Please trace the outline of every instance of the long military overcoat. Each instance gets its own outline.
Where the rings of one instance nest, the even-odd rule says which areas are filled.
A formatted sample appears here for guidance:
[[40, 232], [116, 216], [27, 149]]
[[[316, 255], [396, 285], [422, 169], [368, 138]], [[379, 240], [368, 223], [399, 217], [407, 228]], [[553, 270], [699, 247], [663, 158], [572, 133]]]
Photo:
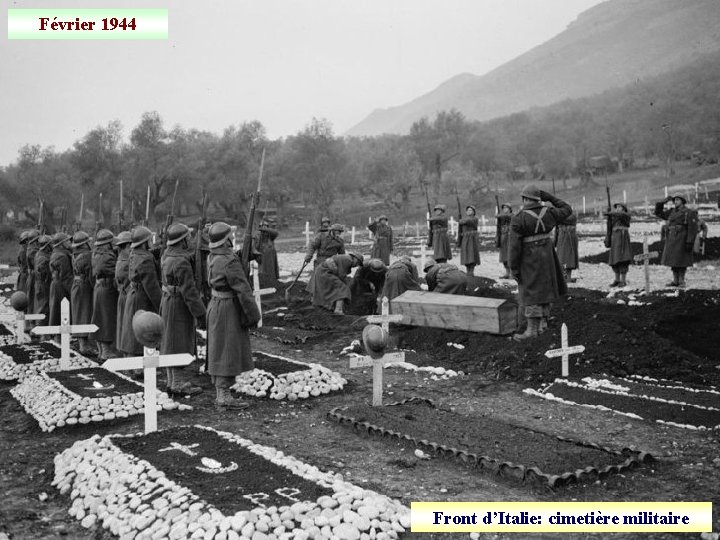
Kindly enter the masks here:
[[[74, 276], [71, 291], [71, 318], [72, 324], [89, 324], [92, 318], [94, 281], [92, 275], [92, 255], [89, 247], [85, 244], [79, 248], [73, 255], [73, 272]], [[87, 336], [87, 334], [75, 335], [82, 338]]]
[[383, 289], [382, 296], [386, 296], [390, 300], [409, 290], [419, 290], [421, 289], [417, 276], [417, 270], [414, 264], [403, 261], [395, 261], [388, 269], [385, 279], [385, 283]]
[[136, 339], [132, 327], [132, 318], [137, 311], [142, 310], [159, 313], [162, 293], [158, 277], [158, 269], [155, 257], [152, 252], [145, 249], [131, 249], [128, 265], [128, 277], [130, 284], [124, 307], [121, 338], [117, 348], [126, 354], [139, 355], [143, 352], [143, 347]]
[[261, 263], [259, 266], [259, 276], [262, 287], [266, 284], [272, 284], [279, 279], [279, 269], [277, 253], [274, 242], [279, 234], [279, 232], [266, 226], [261, 226], [259, 230], [255, 234], [253, 238], [255, 248], [261, 255]]
[[661, 258], [661, 264], [675, 268], [685, 268], [693, 265], [692, 245], [695, 241], [698, 231], [698, 217], [697, 212], [684, 206], [679, 209], [673, 208], [669, 210], [663, 210], [663, 202], [656, 203], [655, 215], [667, 221], [667, 235]]
[[28, 245], [27, 254], [27, 259], [28, 273], [26, 281], [26, 291], [28, 298], [28, 302], [27, 313], [36, 313], [34, 304], [35, 290], [35, 273], [34, 269], [35, 265], [35, 258], [39, 248], [37, 241], [36, 241]]
[[390, 265], [390, 255], [393, 250], [393, 232], [391, 227], [386, 224], [375, 221], [368, 225], [368, 229], [374, 234], [374, 241], [371, 252], [371, 258], [381, 259], [386, 265]]
[[129, 258], [130, 254], [129, 247], [119, 251], [115, 267], [115, 282], [118, 293], [116, 316], [116, 329], [115, 344], [117, 348], [120, 344], [123, 327], [124, 308], [130, 283], [128, 275], [129, 273]]
[[337, 301], [342, 300], [348, 302], [351, 298], [351, 294], [348, 277], [352, 269], [353, 258], [349, 255], [343, 254], [338, 254], [327, 259], [316, 269], [315, 276], [315, 288], [313, 298], [313, 305], [325, 308], [330, 310], [334, 308]]
[[631, 219], [630, 214], [621, 210], [614, 210], [606, 214], [611, 221], [611, 228], [612, 234], [610, 239], [610, 243], [608, 265], [613, 266], [620, 264], [629, 264], [632, 260], [632, 251], [629, 230]]
[[460, 250], [461, 265], [480, 265], [478, 226], [478, 218], [474, 216], [472, 217], [466, 217], [461, 219], [458, 224], [458, 243]]
[[499, 250], [499, 262], [503, 263], [507, 263], [509, 259], [509, 237], [510, 225], [512, 218], [512, 214], [501, 214], [497, 216], [496, 235], [496, 246]]
[[512, 217], [509, 238], [509, 264], [512, 275], [518, 282], [520, 305], [527, 306], [552, 303], [568, 291], [551, 235], [553, 229], [557, 223], [567, 218], [572, 212], [572, 208], [563, 201], [546, 192], [541, 191], [542, 200], [551, 202], [554, 207], [543, 207], [540, 202], [534, 202], [524, 205], [522, 209]]
[[430, 268], [426, 274], [425, 278], [428, 286], [428, 290], [432, 292], [440, 293], [461, 295], [465, 294], [467, 286], [467, 275], [460, 270], [457, 266], [447, 263], [439, 263]]
[[27, 244], [21, 244], [19, 250], [17, 258], [18, 266], [19, 271], [15, 287], [16, 291], [21, 291], [26, 292], [27, 279], [28, 275], [27, 252]]
[[187, 250], [178, 245], [168, 246], [162, 257], [161, 265], [163, 289], [160, 312], [163, 319], [164, 331], [160, 350], [161, 354], [190, 353], [195, 354], [195, 319], [203, 317], [206, 309], [195, 282], [193, 269], [191, 264], [192, 254]]
[[208, 261], [208, 280], [212, 289], [226, 295], [226, 297], [212, 296], [207, 311], [207, 353], [209, 374], [215, 376], [232, 377], [254, 368], [254, 364], [251, 354], [251, 344], [248, 328], [255, 326], [261, 317], [239, 257], [232, 252], [230, 247], [222, 246], [210, 250]]
[[118, 292], [115, 280], [115, 271], [117, 256], [109, 243], [95, 247], [92, 256], [92, 271], [95, 282], [93, 294], [93, 307], [91, 323], [97, 325], [99, 329], [93, 336], [97, 341], [107, 343], [115, 343], [117, 334], [117, 320]]
[[443, 259], [450, 260], [452, 257], [452, 253], [451, 246], [448, 234], [448, 219], [443, 216], [434, 216], [430, 218], [430, 232], [428, 246], [433, 249], [434, 257], [436, 259]]
[[306, 255], [306, 259], [311, 258], [316, 252], [316, 257], [314, 261], [314, 270], [310, 277], [306, 290], [312, 295], [314, 295], [315, 284], [317, 268], [327, 259], [335, 255], [346, 253], [345, 248], [345, 243], [342, 237], [338, 235], [334, 236], [328, 232], [321, 231], [315, 237]]
[[45, 320], [36, 321], [38, 325], [48, 325], [49, 313], [49, 304], [51, 280], [52, 278], [50, 268], [50, 249], [41, 249], [36, 253], [34, 266], [35, 270], [35, 284], [34, 307], [36, 313], [45, 315]]
[[49, 310], [50, 314], [49, 319], [49, 325], [54, 326], [59, 325], [61, 321], [61, 302], [63, 298], [67, 298], [71, 303], [71, 289], [73, 281], [73, 270], [70, 250], [64, 247], [58, 246], [53, 249], [50, 258], [50, 267], [52, 278], [50, 288]]
[[579, 265], [579, 242], [576, 229], [577, 223], [577, 216], [573, 213], [561, 223], [558, 223], [556, 229], [557, 234], [556, 239], [556, 249], [559, 261], [562, 266], [569, 270], [577, 269]]

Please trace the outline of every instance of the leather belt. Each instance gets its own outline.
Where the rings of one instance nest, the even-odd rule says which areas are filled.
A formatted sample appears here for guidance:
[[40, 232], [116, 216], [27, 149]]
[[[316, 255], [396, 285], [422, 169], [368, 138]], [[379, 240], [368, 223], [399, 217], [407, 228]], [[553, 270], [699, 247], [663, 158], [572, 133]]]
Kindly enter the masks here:
[[211, 294], [213, 297], [222, 298], [234, 298], [237, 294], [231, 291], [218, 291], [214, 289], [211, 290]]
[[533, 242], [552, 238], [552, 232], [548, 232], [550, 233], [545, 233], [524, 237], [523, 236], [522, 242], [525, 243], [529, 243]]
[[176, 286], [163, 285], [162, 287], [162, 291], [167, 293], [170, 294], [175, 294], [179, 292], [179, 288]]
[[629, 230], [629, 227], [625, 226], [614, 226], [613, 229], [613, 231], [618, 230]]

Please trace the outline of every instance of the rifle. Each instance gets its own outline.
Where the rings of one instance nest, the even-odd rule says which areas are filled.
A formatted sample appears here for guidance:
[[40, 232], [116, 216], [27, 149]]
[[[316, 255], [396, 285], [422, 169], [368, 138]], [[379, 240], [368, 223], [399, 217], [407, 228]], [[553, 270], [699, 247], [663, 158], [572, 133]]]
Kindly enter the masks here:
[[179, 181], [179, 179], [176, 179], [173, 196], [171, 204], [170, 212], [167, 216], [165, 226], [162, 233], [161, 237], [165, 242], [167, 235], [167, 231], [169, 227], [174, 221], [174, 211], [177, 192]]
[[38, 218], [37, 228], [40, 234], [45, 234], [45, 228], [46, 230], [44, 219], [44, 202], [42, 199], [38, 198], [39, 205], [39, 209]]
[[150, 199], [150, 187], [148, 183], [147, 190], [146, 205], [144, 223], [142, 224], [146, 227], [147, 227], [149, 223]]
[[196, 286], [202, 297], [203, 283], [202, 268], [201, 241], [202, 233], [206, 219], [206, 205], [207, 195], [203, 187], [202, 205], [201, 212], [198, 222], [196, 237], [195, 255], [194, 264]]
[[62, 207], [61, 210], [60, 225], [61, 223], [61, 231], [66, 234], [68, 228], [67, 223], [67, 207]]
[[455, 191], [456, 199], [458, 210], [458, 223], [462, 218], [462, 212], [461, 205], [459, 197], [459, 195], [457, 187], [455, 187]]
[[96, 220], [96, 227], [95, 232], [96, 232], [102, 228], [102, 223], [103, 215], [102, 217], [103, 203], [103, 197], [102, 192], [100, 192], [99, 197], [99, 205], [98, 220]]
[[120, 205], [118, 215], [118, 232], [123, 231], [124, 217], [123, 191], [123, 181], [124, 180], [120, 179]]
[[428, 234], [428, 241], [431, 246], [432, 243], [432, 230], [431, 226], [430, 217], [432, 216], [432, 212], [427, 189], [427, 185], [423, 182], [421, 184], [423, 189], [426, 200], [427, 208], [427, 212], [428, 220], [427, 218]]
[[77, 222], [76, 223], [76, 227], [75, 225], [76, 232], [80, 230], [82, 226], [82, 219], [84, 211], [84, 192], [82, 192], [81, 195], [81, 202], [80, 209]]
[[241, 257], [241, 261], [245, 268], [246, 274], [249, 275], [250, 267], [250, 257], [252, 249], [253, 222], [256, 208], [261, 190], [262, 179], [264, 167], [265, 153], [265, 149], [263, 148], [261, 159], [258, 182], [256, 191], [253, 195], [246, 225], [246, 229], [242, 247]]
[[607, 206], [607, 211], [608, 213], [607, 218], [606, 231], [605, 246], [609, 249], [611, 245], [612, 233], [612, 217], [610, 213], [612, 209], [609, 185], [606, 182]]
[[499, 198], [498, 195], [495, 195], [496, 209], [496, 213], [499, 215], [501, 211], [501, 207], [499, 202]]

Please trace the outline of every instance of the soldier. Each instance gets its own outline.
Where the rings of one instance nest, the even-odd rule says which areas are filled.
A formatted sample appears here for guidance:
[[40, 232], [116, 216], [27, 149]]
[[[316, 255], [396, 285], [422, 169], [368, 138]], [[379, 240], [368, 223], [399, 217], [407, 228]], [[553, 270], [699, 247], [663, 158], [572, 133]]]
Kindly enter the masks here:
[[504, 275], [500, 276], [500, 279], [510, 279], [509, 254], [508, 252], [510, 224], [512, 217], [512, 209], [511, 205], [505, 203], [500, 206], [500, 212], [496, 217], [497, 222], [496, 231], [496, 245], [499, 249], [499, 260], [503, 265], [505, 269]]
[[209, 282], [212, 289], [212, 297], [207, 310], [207, 347], [208, 371], [216, 388], [217, 396], [215, 404], [219, 410], [238, 409], [248, 408], [249, 404], [233, 398], [230, 389], [237, 375], [253, 369], [249, 328], [255, 326], [260, 319], [260, 314], [240, 260], [232, 250], [231, 229], [226, 223], [218, 222], [212, 225], [209, 232], [209, 245], [208, 270]]
[[335, 255], [341, 254], [345, 254], [345, 244], [342, 235], [344, 229], [341, 224], [333, 224], [329, 229], [327, 233], [323, 233], [322, 230], [317, 234], [313, 242], [308, 248], [305, 259], [306, 264], [312, 260], [314, 254], [317, 253], [314, 263], [314, 270], [308, 282], [307, 291], [312, 295], [314, 295], [316, 272], [319, 265], [327, 259]]
[[[92, 256], [90, 246], [90, 237], [85, 231], [79, 231], [74, 234], [72, 241], [73, 255], [73, 271], [74, 277], [71, 290], [71, 320], [73, 324], [90, 324], [92, 317], [94, 282], [92, 272]], [[88, 345], [88, 334], [82, 334], [78, 336], [80, 353], [86, 356], [95, 354]]]
[[[27, 313], [35, 313], [34, 303], [35, 291], [35, 275], [34, 271], [35, 257], [39, 248], [38, 241], [40, 235], [38, 231], [34, 229], [28, 233], [26, 258], [27, 262], [27, 273], [26, 286], [25, 290], [27, 294], [28, 300]], [[26, 328], [30, 328], [30, 323], [26, 321]]]
[[[673, 274], [673, 280], [666, 286], [679, 287], [686, 287], [685, 276], [687, 267], [693, 265], [693, 247], [698, 231], [698, 213], [686, 207], [687, 199], [681, 194], [677, 193], [656, 204], [655, 215], [661, 219], [667, 219], [667, 236], [661, 259], [661, 264], [671, 267]], [[670, 210], [664, 210], [664, 205], [672, 200], [673, 206]]]
[[128, 276], [129, 272], [129, 265], [130, 245], [132, 241], [131, 233], [127, 230], [119, 233], [114, 242], [118, 251], [115, 269], [115, 282], [118, 293], [116, 316], [116, 331], [114, 345], [118, 350], [123, 330], [123, 325], [124, 309], [128, 290], [130, 284]]
[[28, 275], [27, 252], [28, 235], [30, 231], [22, 231], [19, 236], [19, 246], [20, 246], [17, 258], [18, 266], [18, 276], [16, 284], [16, 290], [26, 292], [27, 279]]
[[400, 295], [408, 290], [421, 290], [420, 284], [418, 279], [417, 268], [410, 257], [404, 256], [389, 266], [386, 275], [382, 295], [390, 300]]
[[442, 203], [434, 206], [434, 214], [429, 220], [429, 235], [427, 247], [433, 248], [435, 262], [443, 263], [452, 258], [452, 254], [450, 242], [448, 235], [448, 219], [445, 215], [446, 207]]
[[93, 292], [93, 302], [91, 323], [97, 326], [98, 330], [93, 336], [98, 345], [98, 360], [103, 361], [118, 355], [114, 345], [116, 339], [117, 327], [118, 292], [115, 280], [115, 273], [117, 261], [117, 256], [112, 247], [114, 236], [111, 230], [102, 229], [97, 232], [92, 255], [92, 274], [95, 281], [95, 286]]
[[392, 229], [388, 224], [388, 219], [386, 215], [381, 215], [378, 219], [369, 224], [368, 229], [374, 234], [374, 243], [371, 252], [371, 258], [376, 259], [380, 259], [386, 265], [390, 265], [390, 255], [393, 250], [393, 233]]
[[158, 277], [158, 266], [154, 255], [150, 250], [150, 243], [152, 239], [152, 232], [144, 226], [138, 226], [132, 232], [132, 238], [131, 249], [128, 262], [128, 278], [130, 283], [125, 302], [123, 316], [122, 331], [118, 345], [119, 350], [130, 356], [143, 354], [143, 347], [136, 339], [132, 327], [132, 319], [137, 310], [144, 310], [159, 313], [160, 304], [162, 293]]
[[[167, 247], [162, 257], [161, 267], [163, 284], [160, 311], [164, 325], [164, 329], [160, 350], [160, 354], [196, 353], [196, 327], [205, 328], [205, 307], [195, 282], [188, 242], [189, 228], [181, 223], [174, 223], [167, 228]], [[194, 395], [202, 392], [201, 388], [192, 384], [186, 370], [181, 367], [167, 368], [168, 390], [171, 394]]]
[[[517, 341], [535, 337], [546, 329], [551, 304], [568, 291], [553, 243], [553, 228], [572, 213], [572, 208], [565, 202], [533, 185], [528, 185], [521, 192], [523, 206], [521, 210], [512, 217], [509, 238], [509, 263], [512, 275], [518, 284], [520, 304], [523, 308], [527, 323], [526, 332], [512, 336]], [[549, 201], [553, 206], [544, 206], [541, 201]]]
[[348, 309], [348, 313], [363, 315], [375, 314], [377, 312], [379, 296], [384, 287], [387, 267], [381, 260], [375, 258], [367, 261], [356, 271], [350, 283], [350, 289], [351, 297]]
[[447, 263], [439, 263], [430, 258], [425, 261], [423, 269], [426, 274], [425, 278], [428, 286], [428, 290], [432, 292], [449, 294], [464, 295], [467, 287], [467, 276], [457, 266]]
[[313, 296], [313, 305], [329, 310], [334, 310], [335, 314], [343, 315], [345, 302], [349, 302], [351, 298], [351, 292], [349, 286], [349, 274], [353, 268], [363, 265], [363, 257], [355, 253], [335, 255], [325, 260], [317, 269], [316, 273], [315, 292]]
[[52, 237], [48, 235], [41, 235], [38, 240], [38, 250], [35, 256], [34, 266], [35, 276], [35, 284], [34, 307], [36, 313], [45, 315], [45, 319], [36, 322], [39, 325], [47, 325], [49, 318], [49, 307], [50, 289], [52, 277], [50, 269], [50, 256], [52, 248]]
[[279, 268], [277, 254], [274, 242], [278, 236], [277, 223], [273, 217], [263, 221], [258, 230], [253, 237], [253, 241], [256, 251], [260, 253], [261, 257], [261, 264], [259, 264], [259, 275], [261, 286], [265, 284], [273, 284], [279, 279]]
[[608, 263], [613, 269], [616, 277], [609, 287], [624, 287], [627, 285], [626, 278], [629, 266], [632, 260], [632, 252], [629, 229], [631, 218], [626, 206], [622, 203], [616, 203], [611, 212], [605, 212], [604, 214], [610, 221], [609, 231], [611, 236], [605, 238], [605, 244], [609, 249], [609, 258]]
[[70, 248], [70, 236], [62, 232], [54, 234], [52, 242], [53, 248], [49, 262], [52, 279], [51, 278], [49, 305], [49, 326], [58, 326], [61, 322], [61, 302], [65, 297], [71, 302], [71, 289], [73, 282], [73, 269]]
[[559, 260], [564, 271], [566, 281], [572, 283], [576, 282], [576, 279], [572, 277], [572, 271], [578, 268], [579, 264], [579, 242], [576, 230], [577, 220], [576, 214], [572, 213], [568, 218], [558, 223], [556, 229], [557, 233], [555, 245]]
[[478, 220], [475, 207], [471, 205], [466, 205], [466, 217], [459, 220], [458, 227], [458, 240], [457, 244], [460, 249], [461, 264], [466, 267], [466, 272], [468, 276], [474, 276], [474, 267], [480, 263], [478, 227]]

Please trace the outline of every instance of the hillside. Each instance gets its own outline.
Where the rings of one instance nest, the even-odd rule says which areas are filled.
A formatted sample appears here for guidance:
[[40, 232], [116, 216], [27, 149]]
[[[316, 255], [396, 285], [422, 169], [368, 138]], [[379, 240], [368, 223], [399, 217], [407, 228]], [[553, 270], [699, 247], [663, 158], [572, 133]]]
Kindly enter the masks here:
[[720, 50], [720, 6], [716, 0], [609, 0], [584, 12], [561, 34], [485, 75], [461, 74], [447, 81], [432, 91], [406, 104], [374, 111], [364, 120], [349, 130], [348, 135], [375, 135], [385, 133], [406, 133], [414, 121], [442, 110], [457, 109], [471, 120], [485, 120], [499, 117], [533, 107], [548, 105], [567, 99], [591, 95], [676, 69], [707, 53]]

